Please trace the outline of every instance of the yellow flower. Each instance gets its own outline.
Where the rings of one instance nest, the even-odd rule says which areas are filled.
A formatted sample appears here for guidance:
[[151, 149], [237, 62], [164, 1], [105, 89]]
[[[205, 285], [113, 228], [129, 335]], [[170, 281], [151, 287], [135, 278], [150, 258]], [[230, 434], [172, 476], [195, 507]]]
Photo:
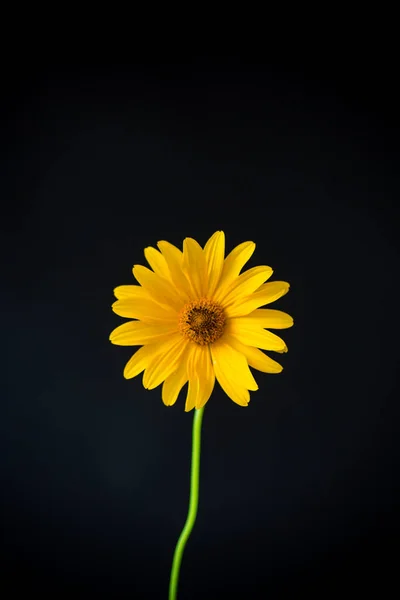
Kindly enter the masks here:
[[283, 368], [259, 349], [285, 353], [288, 348], [281, 338], [266, 329], [283, 329], [293, 326], [293, 318], [282, 311], [258, 308], [273, 302], [288, 292], [289, 284], [282, 281], [266, 282], [274, 271], [268, 266], [254, 267], [240, 274], [243, 267], [253, 254], [256, 245], [251, 241], [237, 245], [225, 259], [225, 233], [217, 230], [203, 248], [193, 238], [186, 238], [183, 243], [183, 252], [168, 242], [157, 242], [158, 250], [149, 246], [143, 251], [151, 269], [140, 265], [134, 265], [133, 274], [139, 285], [122, 285], [113, 290], [117, 300], [112, 306], [114, 312], [123, 317], [134, 319], [119, 326], [110, 335], [111, 343], [123, 346], [141, 346], [124, 367], [124, 378], [132, 378], [144, 371], [143, 384], [146, 389], [154, 389], [162, 383], [162, 400], [166, 406], [174, 405], [183, 386], [188, 382], [185, 411], [202, 408], [211, 396], [216, 378], [224, 391], [233, 401], [242, 406], [248, 405], [250, 398], [249, 390], [255, 391], [258, 387], [249, 366], [266, 373], [279, 373]]

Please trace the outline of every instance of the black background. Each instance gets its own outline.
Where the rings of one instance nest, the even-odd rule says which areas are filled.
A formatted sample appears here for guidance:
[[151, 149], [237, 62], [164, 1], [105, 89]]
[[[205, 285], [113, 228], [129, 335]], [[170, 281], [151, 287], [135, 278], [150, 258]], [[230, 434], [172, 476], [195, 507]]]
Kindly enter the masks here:
[[281, 375], [255, 374], [259, 385], [246, 409], [233, 404], [217, 386], [204, 414], [199, 515], [183, 559], [179, 598], [284, 598], [302, 594], [320, 598], [335, 589], [363, 593], [376, 584], [384, 597], [395, 573], [393, 545], [398, 544], [398, 430], [395, 406], [398, 360], [398, 133], [396, 81], [391, 60], [361, 53], [317, 63], [272, 65], [236, 58], [198, 57], [176, 62], [112, 65], [27, 64], [11, 77], [3, 100], [2, 179], [4, 205], [1, 225], [3, 338], [6, 353], [1, 425], [1, 499], [3, 528], [2, 582], [57, 598], [63, 591], [76, 596], [166, 598], [173, 550], [187, 513], [192, 413], [185, 413], [183, 394], [172, 409], [163, 406], [159, 390], [145, 391], [139, 378], [126, 382], [121, 374], [132, 349], [111, 346], [108, 333], [122, 321], [110, 309], [115, 285], [134, 283], [130, 268], [144, 262], [143, 249], [163, 238], [179, 246], [187, 235], [203, 244], [217, 228], [226, 232], [227, 251], [246, 239], [258, 244], [249, 265], [268, 264], [275, 270], [273, 278], [291, 282], [290, 293], [273, 306], [293, 314], [296, 326], [281, 333], [290, 350], [278, 358], [285, 368]]

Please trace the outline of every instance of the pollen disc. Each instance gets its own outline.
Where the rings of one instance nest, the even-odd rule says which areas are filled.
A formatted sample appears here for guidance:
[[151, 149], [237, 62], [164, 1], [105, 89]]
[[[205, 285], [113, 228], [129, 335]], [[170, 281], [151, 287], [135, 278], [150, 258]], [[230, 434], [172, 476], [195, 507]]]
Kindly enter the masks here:
[[224, 331], [226, 320], [224, 312], [222, 307], [214, 301], [207, 299], [199, 299], [185, 305], [179, 315], [179, 327], [182, 334], [186, 337], [200, 345], [211, 344], [220, 338]]

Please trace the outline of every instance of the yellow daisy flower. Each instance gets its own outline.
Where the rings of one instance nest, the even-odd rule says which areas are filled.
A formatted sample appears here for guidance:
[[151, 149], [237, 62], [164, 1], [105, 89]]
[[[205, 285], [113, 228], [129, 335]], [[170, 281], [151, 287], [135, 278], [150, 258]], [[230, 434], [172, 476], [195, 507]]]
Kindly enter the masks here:
[[186, 238], [183, 243], [183, 251], [166, 241], [157, 242], [158, 250], [149, 246], [143, 251], [151, 269], [140, 265], [134, 265], [133, 274], [139, 285], [122, 285], [113, 290], [117, 300], [112, 306], [114, 312], [123, 317], [133, 319], [117, 327], [109, 337], [113, 344], [124, 346], [142, 346], [125, 365], [124, 377], [130, 379], [143, 372], [143, 386], [150, 390], [162, 384], [162, 400], [166, 406], [174, 405], [183, 386], [188, 382], [185, 410], [201, 409], [211, 396], [216, 378], [224, 391], [233, 401], [242, 406], [248, 405], [250, 398], [249, 390], [254, 392], [258, 387], [249, 366], [266, 373], [280, 373], [282, 366], [261, 351], [287, 352], [287, 347], [282, 339], [266, 329], [283, 329], [293, 326], [293, 318], [282, 311], [260, 308], [273, 302], [288, 292], [289, 284], [282, 281], [266, 282], [274, 271], [268, 266], [259, 266], [240, 272], [255, 250], [255, 244], [249, 241], [239, 245], [225, 258], [225, 232], [217, 231], [202, 248], [193, 238]]

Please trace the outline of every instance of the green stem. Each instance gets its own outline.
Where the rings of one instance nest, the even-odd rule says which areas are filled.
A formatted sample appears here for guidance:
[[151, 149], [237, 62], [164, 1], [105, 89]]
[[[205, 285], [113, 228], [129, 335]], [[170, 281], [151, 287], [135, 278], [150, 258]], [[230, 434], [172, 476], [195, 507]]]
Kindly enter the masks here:
[[204, 407], [199, 410], [195, 409], [194, 414], [192, 436], [192, 455], [191, 470], [190, 491], [189, 508], [186, 521], [175, 548], [171, 572], [169, 591], [169, 600], [176, 600], [180, 568], [182, 560], [182, 556], [188, 539], [192, 530], [196, 519], [198, 507], [199, 485], [200, 456], [201, 448], [201, 427]]

